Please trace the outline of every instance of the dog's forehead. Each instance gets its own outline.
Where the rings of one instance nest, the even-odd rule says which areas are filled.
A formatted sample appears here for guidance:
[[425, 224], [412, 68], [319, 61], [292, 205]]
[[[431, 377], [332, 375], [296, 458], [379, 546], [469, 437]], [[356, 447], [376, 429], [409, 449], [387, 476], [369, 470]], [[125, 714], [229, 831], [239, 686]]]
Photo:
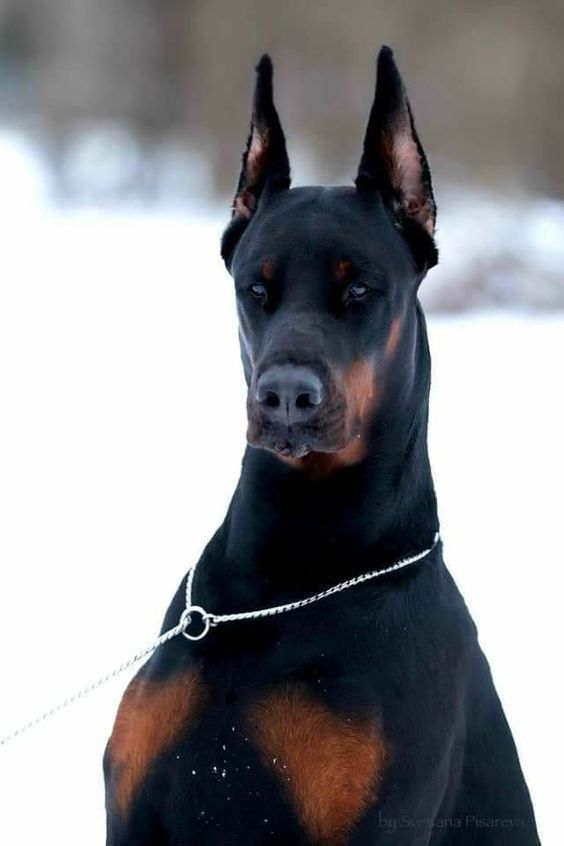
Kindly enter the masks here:
[[361, 264], [372, 261], [382, 265], [397, 263], [408, 258], [404, 244], [380, 202], [374, 200], [369, 206], [353, 187], [306, 187], [293, 189], [269, 198], [251, 223], [240, 244], [233, 267], [235, 272], [240, 269], [253, 270], [264, 262], [283, 264], [291, 259], [302, 264], [344, 259]]

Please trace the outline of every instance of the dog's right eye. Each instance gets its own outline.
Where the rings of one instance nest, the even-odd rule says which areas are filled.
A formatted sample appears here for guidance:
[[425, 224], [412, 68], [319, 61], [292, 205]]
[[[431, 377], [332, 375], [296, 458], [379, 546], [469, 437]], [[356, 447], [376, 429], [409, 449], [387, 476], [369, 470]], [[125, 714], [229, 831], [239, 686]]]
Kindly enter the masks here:
[[259, 283], [255, 283], [251, 285], [249, 289], [252, 295], [257, 299], [265, 303], [267, 296], [267, 288], [265, 284]]

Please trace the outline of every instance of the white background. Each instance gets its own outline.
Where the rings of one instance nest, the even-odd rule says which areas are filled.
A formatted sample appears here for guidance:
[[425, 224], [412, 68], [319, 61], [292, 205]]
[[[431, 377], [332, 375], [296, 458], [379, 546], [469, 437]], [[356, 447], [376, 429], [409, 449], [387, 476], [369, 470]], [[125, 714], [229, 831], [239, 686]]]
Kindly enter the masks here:
[[[178, 581], [221, 520], [237, 478], [244, 442], [244, 386], [239, 364], [232, 285], [218, 258], [219, 217], [59, 214], [41, 208], [13, 210], [2, 219], [0, 298], [0, 631], [2, 674], [0, 729], [2, 735], [107, 670], [153, 639]], [[429, 320], [434, 366], [430, 436], [446, 559], [472, 610], [515, 736], [536, 807], [543, 844], [559, 844], [563, 749], [556, 739], [562, 735], [562, 498], [564, 417], [562, 399], [564, 317], [483, 315]], [[101, 754], [126, 676], [0, 751], [1, 839], [11, 846], [39, 843], [90, 846], [105, 842]]]

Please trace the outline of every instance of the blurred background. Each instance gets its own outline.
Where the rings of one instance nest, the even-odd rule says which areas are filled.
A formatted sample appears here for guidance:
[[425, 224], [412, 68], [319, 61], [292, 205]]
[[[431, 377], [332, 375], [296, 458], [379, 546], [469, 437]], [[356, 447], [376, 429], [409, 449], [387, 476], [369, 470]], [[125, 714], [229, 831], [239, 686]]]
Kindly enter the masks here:
[[[134, 653], [154, 637], [174, 590], [222, 519], [238, 477], [245, 436], [245, 388], [240, 368], [232, 285], [219, 257], [219, 237], [227, 220], [248, 126], [254, 63], [265, 49], [274, 57], [276, 98], [289, 144], [295, 184], [353, 181], [373, 94], [376, 52], [383, 42], [394, 47], [434, 174], [441, 261], [422, 285], [433, 357], [430, 446], [447, 561], [472, 611], [514, 734], [535, 803], [544, 846], [561, 844], [562, 687], [560, 680], [562, 634], [561, 565], [564, 300], [564, 6], [561, 0], [463, 3], [459, 0], [323, 2], [247, 0], [0, 0], [0, 633], [3, 691], [0, 700], [0, 737]], [[100, 759], [127, 676], [121, 677], [80, 705], [0, 750], [0, 806], [4, 838], [13, 846], [55, 841], [60, 846], [104, 843], [104, 799]]]
[[[433, 165], [440, 211], [438, 226], [444, 261], [425, 294], [429, 308], [449, 310], [499, 304], [547, 309], [564, 307], [564, 155], [564, 49], [564, 5], [558, 0], [466, 3], [459, 0], [392, 3], [357, 0], [355, 4], [262, 0], [52, 0], [0, 0], [0, 125], [4, 145], [22, 144], [34, 163], [35, 190], [64, 205], [192, 206], [199, 210], [217, 202], [226, 203], [235, 183], [238, 157], [247, 129], [252, 65], [264, 50], [272, 52], [276, 65], [276, 96], [291, 145], [297, 181], [348, 182], [355, 172], [372, 92], [375, 50], [383, 41], [394, 46], [416, 111], [419, 128]], [[3, 164], [12, 175], [14, 164], [8, 156]]]

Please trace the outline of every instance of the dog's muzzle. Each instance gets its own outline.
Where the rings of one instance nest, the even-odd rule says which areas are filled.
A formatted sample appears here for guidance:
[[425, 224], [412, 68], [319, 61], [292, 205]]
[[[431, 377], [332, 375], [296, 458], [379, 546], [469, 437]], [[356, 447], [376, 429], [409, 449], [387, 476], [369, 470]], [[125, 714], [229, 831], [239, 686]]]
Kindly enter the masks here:
[[312, 451], [333, 452], [343, 448], [346, 412], [342, 398], [331, 387], [330, 377], [324, 381], [312, 366], [293, 364], [273, 364], [263, 370], [252, 384], [248, 398], [248, 440], [251, 445], [270, 450], [287, 457], [300, 458]]

